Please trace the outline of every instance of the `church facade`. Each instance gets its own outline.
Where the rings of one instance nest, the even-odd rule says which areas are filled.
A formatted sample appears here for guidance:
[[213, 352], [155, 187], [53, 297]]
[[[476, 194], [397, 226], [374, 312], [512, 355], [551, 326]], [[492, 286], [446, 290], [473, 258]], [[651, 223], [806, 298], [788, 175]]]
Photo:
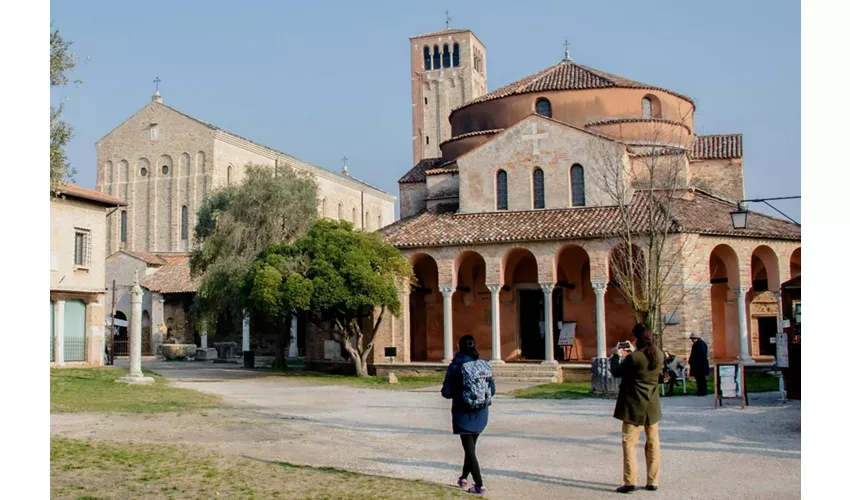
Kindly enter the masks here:
[[[680, 290], [676, 305], [664, 304], [664, 347], [681, 356], [689, 353], [691, 333], [707, 341], [712, 359], [772, 361], [775, 347], [771, 340], [787, 316], [778, 299], [781, 284], [801, 274], [801, 228], [794, 223], [751, 212], [746, 229], [734, 229], [730, 215], [744, 197], [743, 137], [739, 134], [695, 135], [693, 100], [685, 95], [578, 64], [566, 54], [561, 62], [494, 91], [464, 94], [447, 117], [451, 136], [440, 135], [439, 151], [426, 146], [416, 151], [418, 130], [430, 130], [434, 88], [451, 94], [452, 85], [442, 85], [457, 68], [433, 65], [434, 47], [453, 47], [457, 37], [477, 42], [475, 61], [485, 76], [483, 45], [467, 30], [449, 30], [411, 39], [414, 109], [414, 165], [399, 181], [401, 220], [381, 230], [386, 239], [401, 250], [414, 268], [417, 286], [401, 290], [403, 314], [376, 333], [374, 364], [387, 364], [384, 347], [395, 347], [394, 363], [435, 363], [450, 359], [461, 334], [474, 334], [483, 357], [497, 361], [531, 361], [553, 364], [566, 358], [581, 361], [608, 355], [617, 342], [630, 339], [635, 316], [612, 275], [612, 258], [622, 242], [623, 225], [646, 220], [660, 192], [668, 202], [661, 208], [668, 218], [667, 241], [681, 255], [670, 270], [670, 287]], [[569, 351], [558, 348], [559, 328], [568, 323], [576, 334]]]

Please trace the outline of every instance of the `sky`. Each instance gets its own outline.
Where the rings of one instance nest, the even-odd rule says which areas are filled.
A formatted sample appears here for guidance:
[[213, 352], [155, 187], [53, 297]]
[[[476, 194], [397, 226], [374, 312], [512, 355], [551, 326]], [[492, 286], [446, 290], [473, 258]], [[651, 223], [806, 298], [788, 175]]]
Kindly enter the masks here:
[[[51, 2], [51, 19], [81, 59], [72, 76], [84, 83], [50, 91], [52, 104], [65, 100], [64, 118], [76, 132], [67, 150], [77, 184], [94, 188], [96, 175], [95, 142], [148, 103], [158, 76], [163, 102], [193, 116], [322, 167], [340, 171], [344, 155], [352, 175], [397, 196], [397, 180], [412, 167], [410, 63], [409, 37], [445, 28], [445, 10], [449, 10], [452, 28], [471, 29], [487, 47], [488, 92], [561, 61], [564, 39], [569, 39], [570, 55], [575, 62], [695, 98], [696, 134], [743, 133], [746, 198], [800, 195], [801, 186], [800, 113], [800, 2], [768, 0], [693, 2], [671, 1], [606, 1], [538, 0], [532, 3], [501, 0], [422, 2], [404, 0], [312, 1], [122, 1]], [[784, 212], [800, 222], [800, 200], [774, 202]], [[752, 204], [751, 209], [774, 214], [765, 204]]]

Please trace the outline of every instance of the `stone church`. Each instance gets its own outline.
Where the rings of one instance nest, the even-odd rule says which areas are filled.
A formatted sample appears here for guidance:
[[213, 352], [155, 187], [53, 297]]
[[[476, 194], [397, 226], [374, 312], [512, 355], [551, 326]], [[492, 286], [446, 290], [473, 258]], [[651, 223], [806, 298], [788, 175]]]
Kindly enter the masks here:
[[[553, 366], [559, 361], [589, 362], [595, 356], [607, 356], [618, 341], [630, 339], [634, 316], [611, 275], [611, 258], [622, 241], [618, 236], [626, 212], [641, 221], [654, 195], [665, 188], [646, 175], [652, 165], [678, 166], [668, 191], [670, 222], [668, 241], [684, 251], [672, 285], [684, 291], [682, 304], [665, 316], [664, 347], [680, 355], [688, 355], [690, 334], [700, 335], [709, 345], [711, 358], [771, 362], [775, 351], [771, 340], [791, 311], [783, 312], [778, 297], [781, 284], [801, 274], [801, 228], [797, 224], [751, 211], [746, 229], [734, 229], [730, 215], [744, 197], [743, 137], [739, 134], [696, 135], [693, 99], [680, 93], [575, 63], [567, 52], [561, 62], [487, 93], [486, 48], [470, 30], [451, 29], [410, 38], [414, 165], [399, 181], [401, 219], [380, 232], [411, 261], [418, 283], [413, 290], [401, 290], [403, 309], [401, 317], [383, 324], [376, 336], [374, 362], [379, 370], [390, 365], [439, 363], [451, 358], [460, 335], [474, 334], [483, 357], [497, 362], [526, 361]], [[575, 335], [570, 349], [557, 344], [564, 325]], [[395, 347], [395, 357], [387, 359], [385, 347]]]
[[158, 89], [149, 103], [97, 142], [97, 190], [123, 200], [128, 205], [107, 219], [107, 308], [112, 305], [112, 282], [116, 281], [116, 317], [129, 317], [129, 287], [133, 269], [139, 268], [145, 290], [143, 318], [146, 322], [144, 344], [149, 347], [163, 341], [174, 331], [178, 341], [191, 342], [196, 332], [185, 313], [197, 286], [189, 279], [188, 254], [192, 249], [197, 210], [213, 190], [242, 181], [247, 164], [290, 167], [313, 175], [319, 187], [318, 211], [320, 216], [349, 220], [357, 229], [376, 230], [395, 220], [395, 197], [350, 175], [346, 167], [339, 173], [316, 166], [188, 115], [166, 104]]

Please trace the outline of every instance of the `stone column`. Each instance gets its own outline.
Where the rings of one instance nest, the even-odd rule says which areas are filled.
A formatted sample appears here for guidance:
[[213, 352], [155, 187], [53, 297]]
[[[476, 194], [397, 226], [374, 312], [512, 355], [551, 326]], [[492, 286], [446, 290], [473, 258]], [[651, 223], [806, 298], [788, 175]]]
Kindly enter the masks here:
[[128, 374], [121, 377], [116, 381], [126, 382], [132, 384], [150, 384], [154, 382], [153, 378], [144, 376], [141, 367], [141, 340], [142, 298], [143, 294], [138, 279], [138, 271], [134, 269], [134, 284], [130, 292], [131, 300], [131, 312], [129, 337], [129, 344], [130, 370]]
[[56, 300], [54, 303], [54, 363], [59, 366], [64, 366], [64, 318], [65, 300]]
[[491, 319], [492, 341], [492, 349], [491, 364], [501, 364], [505, 362], [501, 358], [500, 320], [500, 291], [502, 287], [500, 284], [489, 284], [487, 287], [491, 294]]
[[596, 302], [596, 318], [597, 340], [597, 358], [607, 358], [607, 348], [605, 314], [605, 294], [607, 287], [607, 281], [595, 280], [591, 283], [595, 294]]
[[297, 314], [293, 314], [292, 317], [290, 333], [290, 342], [288, 356], [291, 358], [297, 358], [299, 354], [298, 351], [298, 318]]
[[202, 327], [201, 334], [201, 345], [200, 347], [204, 349], [208, 348], [208, 336], [206, 324], [204, 323]]
[[455, 289], [451, 286], [440, 286], [439, 289], [443, 297], [444, 347], [444, 357], [442, 361], [447, 364], [450, 363], [453, 357], [453, 349], [452, 316], [452, 295]]
[[552, 317], [552, 292], [554, 288], [554, 284], [540, 284], [544, 295], [544, 327], [545, 359], [542, 364], [551, 365], [557, 364], [554, 358], [554, 343]]
[[404, 289], [402, 292], [402, 312], [401, 321], [402, 335], [401, 344], [404, 350], [398, 357], [403, 362], [410, 362], [412, 355], [411, 348], [410, 325], [411, 318], [410, 313], [410, 294], [409, 285], [406, 281], [404, 285]]
[[250, 351], [250, 313], [246, 308], [243, 312], [242, 333], [242, 349], [243, 353], [249, 351]]
[[747, 317], [745, 300], [747, 289], [742, 287], [736, 288], [738, 311], [739, 347], [740, 352], [738, 359], [746, 361], [752, 359], [749, 353], [747, 321]]
[[783, 312], [783, 307], [782, 300], [781, 291], [776, 291], [772, 292], [777, 300], [777, 333], [784, 333], [783, 325], [782, 324], [784, 319]]

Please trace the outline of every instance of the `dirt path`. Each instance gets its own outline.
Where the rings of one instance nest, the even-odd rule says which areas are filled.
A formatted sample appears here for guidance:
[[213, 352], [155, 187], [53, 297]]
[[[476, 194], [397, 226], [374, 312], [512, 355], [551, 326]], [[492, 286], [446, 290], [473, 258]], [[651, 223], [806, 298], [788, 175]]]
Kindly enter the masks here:
[[[191, 444], [250, 458], [336, 467], [363, 472], [445, 483], [457, 478], [462, 452], [457, 437], [450, 435], [449, 402], [430, 392], [402, 392], [311, 384], [288, 377], [261, 377], [230, 372], [172, 373], [158, 369], [164, 376], [176, 379], [175, 385], [220, 395], [231, 407], [192, 414], [123, 415], [64, 414], [51, 416], [52, 434], [122, 441], [136, 440]], [[753, 394], [749, 409], [712, 409], [711, 398], [665, 398], [662, 427], [662, 487], [652, 498], [730, 498], [775, 499], [800, 498], [800, 402], [778, 404], [776, 394]], [[618, 421], [610, 417], [614, 402], [602, 400], [555, 401], [519, 400], [497, 396], [491, 411], [490, 425], [479, 442], [479, 458], [490, 498], [602, 498], [611, 496], [621, 477], [621, 452]]]

